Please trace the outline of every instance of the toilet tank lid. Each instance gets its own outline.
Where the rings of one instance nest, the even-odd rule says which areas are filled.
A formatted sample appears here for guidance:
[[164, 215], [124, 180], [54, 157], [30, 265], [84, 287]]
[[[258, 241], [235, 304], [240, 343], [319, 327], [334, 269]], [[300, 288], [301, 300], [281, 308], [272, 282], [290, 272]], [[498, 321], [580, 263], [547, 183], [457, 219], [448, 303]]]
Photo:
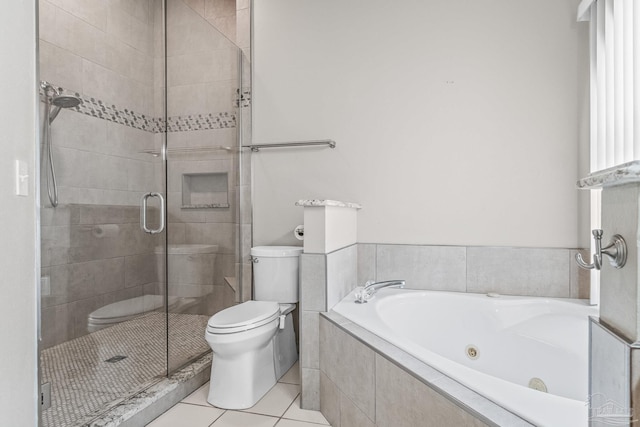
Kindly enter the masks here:
[[303, 248], [300, 246], [259, 246], [251, 248], [251, 256], [274, 257], [288, 257], [299, 256], [303, 252]]

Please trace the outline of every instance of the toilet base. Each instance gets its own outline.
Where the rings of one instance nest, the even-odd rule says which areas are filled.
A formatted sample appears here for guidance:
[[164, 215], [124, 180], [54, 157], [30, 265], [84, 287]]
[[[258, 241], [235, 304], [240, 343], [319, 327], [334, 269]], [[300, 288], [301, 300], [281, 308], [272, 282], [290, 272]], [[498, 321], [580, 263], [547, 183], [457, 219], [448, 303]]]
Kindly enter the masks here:
[[[247, 409], [255, 405], [291, 367], [298, 359], [291, 311], [295, 308], [294, 304], [281, 309], [281, 314], [285, 316], [284, 329], [279, 329], [280, 319], [275, 319], [273, 323], [257, 329], [236, 334], [211, 335], [206, 332], [205, 337], [214, 352], [212, 364], [210, 386], [207, 401], [214, 406], [225, 409]], [[254, 345], [259, 345], [259, 349], [254, 349]]]
[[214, 406], [225, 409], [246, 409], [255, 405], [276, 383], [276, 378], [274, 366], [274, 357], [273, 340], [269, 340], [266, 346], [254, 352], [235, 355], [229, 359], [214, 352], [212, 364], [210, 386], [207, 401]]

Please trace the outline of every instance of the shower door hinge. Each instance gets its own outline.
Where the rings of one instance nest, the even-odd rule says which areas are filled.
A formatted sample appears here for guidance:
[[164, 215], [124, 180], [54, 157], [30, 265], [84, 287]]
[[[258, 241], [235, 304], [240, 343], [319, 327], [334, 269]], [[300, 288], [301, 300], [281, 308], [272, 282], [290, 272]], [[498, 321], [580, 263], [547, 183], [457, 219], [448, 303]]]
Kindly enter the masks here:
[[51, 383], [47, 382], [47, 383], [41, 385], [40, 401], [41, 409], [45, 410], [51, 407]]

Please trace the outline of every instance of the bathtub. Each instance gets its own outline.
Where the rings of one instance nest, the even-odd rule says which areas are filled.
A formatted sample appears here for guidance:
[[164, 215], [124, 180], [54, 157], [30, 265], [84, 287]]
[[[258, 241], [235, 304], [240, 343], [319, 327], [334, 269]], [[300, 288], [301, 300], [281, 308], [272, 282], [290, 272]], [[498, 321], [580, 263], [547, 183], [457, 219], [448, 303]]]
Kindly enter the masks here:
[[480, 294], [411, 290], [386, 288], [381, 290], [367, 304], [355, 304], [353, 291], [332, 309], [349, 320], [368, 330], [522, 418], [538, 426], [587, 426], [588, 366], [588, 316], [598, 316], [597, 308], [582, 300], [503, 296], [491, 296]]

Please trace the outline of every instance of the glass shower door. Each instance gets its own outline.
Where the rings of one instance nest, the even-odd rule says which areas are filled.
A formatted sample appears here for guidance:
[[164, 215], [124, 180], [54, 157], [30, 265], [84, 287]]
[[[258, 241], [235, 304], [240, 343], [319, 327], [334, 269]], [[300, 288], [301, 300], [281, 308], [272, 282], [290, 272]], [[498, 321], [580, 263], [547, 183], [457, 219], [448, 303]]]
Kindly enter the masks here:
[[[250, 214], [240, 207], [249, 205], [248, 162], [241, 162], [240, 136], [241, 108], [246, 100], [241, 81], [241, 51], [184, 0], [153, 0], [54, 2], [40, 0], [39, 62], [42, 85], [41, 114], [44, 138], [41, 147], [41, 264], [42, 270], [40, 370], [44, 391], [50, 390], [51, 407], [42, 410], [42, 425], [49, 427], [85, 425], [125, 399], [211, 350], [203, 337], [208, 317], [250, 296], [250, 268], [248, 257]], [[48, 193], [57, 194], [53, 204]]]
[[[123, 400], [167, 374], [166, 278], [165, 257], [166, 231], [161, 229], [164, 209], [157, 194], [166, 197], [166, 166], [162, 154], [166, 142], [164, 128], [164, 8], [162, 0], [132, 0], [124, 2], [85, 1], [79, 2], [40, 2], [40, 74], [43, 81], [41, 111], [42, 135], [51, 135], [41, 142], [41, 264], [42, 268], [41, 325], [41, 380], [44, 392], [50, 388], [51, 407], [42, 411], [42, 424], [49, 427], [83, 425]], [[154, 193], [147, 201], [141, 225], [141, 198], [148, 193]], [[52, 203], [47, 193], [57, 193], [57, 203]]]
[[207, 20], [203, 11], [180, 0], [167, 0], [167, 146], [168, 246], [168, 277], [167, 290], [170, 300], [179, 299], [184, 303], [169, 307], [168, 327], [169, 335], [168, 351], [170, 372], [209, 351], [209, 347], [204, 338], [208, 317], [240, 300], [237, 283], [241, 283], [241, 266], [239, 246], [240, 232], [240, 181], [238, 119], [241, 84], [239, 74], [240, 50]]

